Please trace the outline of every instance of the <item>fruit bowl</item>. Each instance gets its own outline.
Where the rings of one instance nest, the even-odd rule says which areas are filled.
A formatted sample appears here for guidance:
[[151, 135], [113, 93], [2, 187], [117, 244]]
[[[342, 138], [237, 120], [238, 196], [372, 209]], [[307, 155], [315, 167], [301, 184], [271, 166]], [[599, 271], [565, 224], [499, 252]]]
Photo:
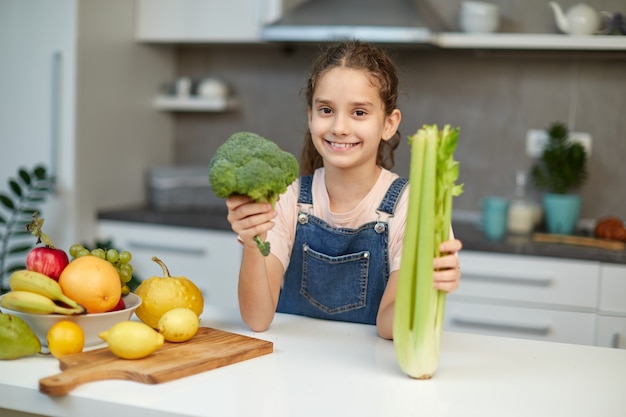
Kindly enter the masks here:
[[123, 297], [125, 305], [125, 309], [110, 312], [89, 314], [72, 316], [57, 314], [33, 314], [10, 310], [4, 307], [0, 307], [0, 310], [5, 313], [20, 317], [26, 322], [37, 336], [41, 342], [42, 348], [42, 352], [48, 352], [47, 345], [47, 331], [55, 324], [63, 320], [67, 320], [77, 323], [83, 330], [85, 337], [84, 347], [95, 346], [105, 342], [97, 336], [102, 331], [107, 330], [116, 323], [129, 320], [134, 312], [141, 303], [141, 298], [133, 293], [130, 293]]

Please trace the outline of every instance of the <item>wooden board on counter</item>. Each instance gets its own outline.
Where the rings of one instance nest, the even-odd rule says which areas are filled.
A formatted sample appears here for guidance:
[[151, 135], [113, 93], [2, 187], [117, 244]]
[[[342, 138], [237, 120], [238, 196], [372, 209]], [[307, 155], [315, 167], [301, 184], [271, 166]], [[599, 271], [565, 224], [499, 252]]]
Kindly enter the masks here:
[[188, 376], [268, 354], [273, 352], [273, 343], [267, 341], [202, 326], [191, 340], [181, 343], [166, 342], [161, 348], [145, 358], [134, 360], [119, 359], [107, 347], [66, 356], [59, 359], [60, 367], [63, 373], [40, 379], [39, 384], [39, 391], [49, 395], [65, 395], [79, 385], [88, 382], [111, 379], [129, 380], [147, 384], [157, 384]]
[[536, 233], [532, 236], [534, 241], [542, 243], [557, 243], [591, 247], [603, 249], [616, 250], [622, 250], [626, 249], [626, 244], [622, 242], [610, 240], [579, 236], [558, 234]]

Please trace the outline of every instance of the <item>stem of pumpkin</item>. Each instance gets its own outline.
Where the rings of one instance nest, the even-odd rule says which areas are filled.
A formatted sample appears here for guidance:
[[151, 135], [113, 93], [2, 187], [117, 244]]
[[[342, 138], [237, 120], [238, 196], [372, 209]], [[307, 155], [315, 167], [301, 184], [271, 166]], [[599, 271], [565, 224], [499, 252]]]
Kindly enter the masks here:
[[167, 267], [160, 259], [155, 256], [154, 255], [151, 259], [158, 264], [162, 268], [164, 276], [164, 278], [168, 278], [171, 276]]

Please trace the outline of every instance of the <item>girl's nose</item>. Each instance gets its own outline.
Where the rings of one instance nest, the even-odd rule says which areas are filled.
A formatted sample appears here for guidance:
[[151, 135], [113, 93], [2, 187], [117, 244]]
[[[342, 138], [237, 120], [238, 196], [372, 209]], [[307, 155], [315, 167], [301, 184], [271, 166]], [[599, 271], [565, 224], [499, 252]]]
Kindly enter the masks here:
[[338, 114], [333, 118], [333, 122], [331, 127], [331, 131], [333, 135], [339, 136], [343, 136], [349, 134], [349, 123], [346, 117]]

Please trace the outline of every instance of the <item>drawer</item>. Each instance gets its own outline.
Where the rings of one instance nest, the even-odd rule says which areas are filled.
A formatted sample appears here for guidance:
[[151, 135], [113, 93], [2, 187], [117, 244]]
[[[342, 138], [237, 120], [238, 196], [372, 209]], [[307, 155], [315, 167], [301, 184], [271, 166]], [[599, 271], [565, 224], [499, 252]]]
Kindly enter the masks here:
[[444, 318], [444, 329], [450, 331], [519, 338], [588, 345], [593, 345], [595, 340], [595, 324], [596, 318], [593, 313], [587, 313], [495, 305], [452, 301], [447, 300]]
[[185, 276], [196, 284], [202, 292], [206, 303], [228, 307], [238, 307], [237, 294], [238, 276], [242, 249], [233, 232], [206, 230], [125, 222], [100, 221], [98, 234], [101, 239], [111, 239], [116, 248], [129, 250], [133, 256], [131, 263], [137, 276], [142, 280], [154, 276], [163, 276], [160, 266], [150, 259], [155, 256], [164, 262], [172, 276]]
[[620, 265], [611, 265], [603, 264], [601, 268], [600, 283], [600, 294], [599, 309], [604, 312], [611, 312], [626, 315], [626, 266]]
[[488, 299], [506, 300], [579, 307], [585, 309], [595, 309], [597, 305], [600, 262], [556, 259], [519, 255], [508, 255], [466, 251], [461, 251], [460, 256], [462, 271], [460, 287], [450, 297], [467, 296]]
[[603, 315], [599, 315], [597, 321], [597, 328], [596, 345], [606, 347], [626, 349], [626, 317], [622, 317]]

